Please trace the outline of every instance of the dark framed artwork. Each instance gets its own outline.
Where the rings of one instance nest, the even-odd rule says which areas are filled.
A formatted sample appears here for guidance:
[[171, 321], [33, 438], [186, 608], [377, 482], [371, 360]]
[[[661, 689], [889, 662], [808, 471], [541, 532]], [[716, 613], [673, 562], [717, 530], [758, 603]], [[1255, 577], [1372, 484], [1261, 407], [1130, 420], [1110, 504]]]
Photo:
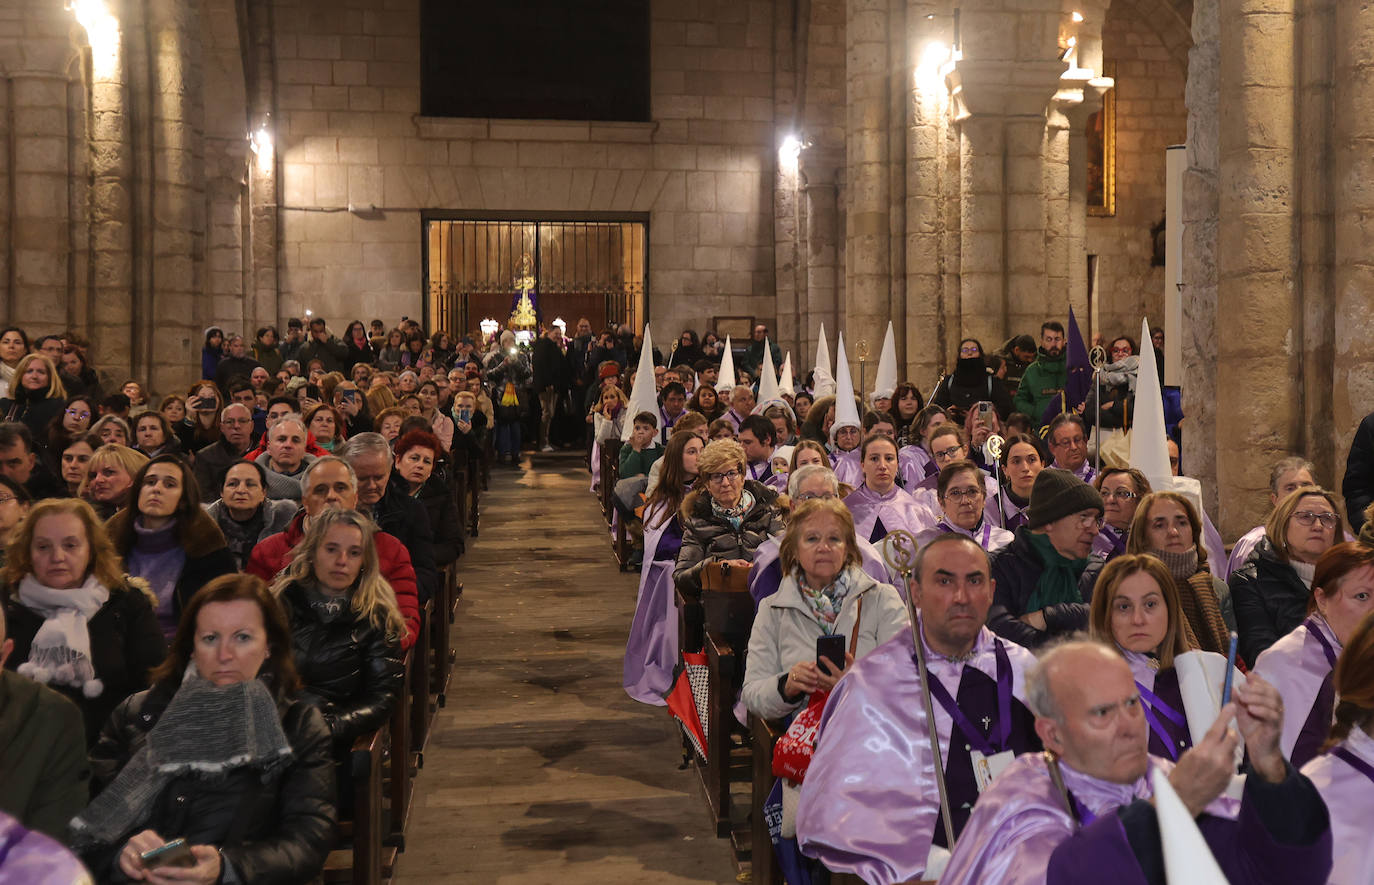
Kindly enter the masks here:
[[717, 336], [723, 340], [729, 335], [733, 342], [747, 341], [751, 337], [755, 322], [753, 316], [716, 316], [712, 322]]
[[[1091, 216], [1111, 217], [1116, 214], [1116, 94], [1113, 86], [1104, 93], [1102, 108], [1088, 117], [1086, 124], [1087, 158], [1086, 169], [1087, 178], [1086, 187], [1087, 212]], [[1104, 76], [1114, 77], [1114, 64], [1107, 64]]]

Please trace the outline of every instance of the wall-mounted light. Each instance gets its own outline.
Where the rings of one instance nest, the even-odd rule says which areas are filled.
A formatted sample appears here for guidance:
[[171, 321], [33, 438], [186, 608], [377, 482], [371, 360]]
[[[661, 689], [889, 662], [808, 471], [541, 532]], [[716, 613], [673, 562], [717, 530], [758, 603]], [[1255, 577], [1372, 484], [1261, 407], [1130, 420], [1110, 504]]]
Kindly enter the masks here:
[[1072, 12], [1071, 17], [1072, 21], [1076, 23], [1081, 23], [1084, 21], [1084, 17], [1082, 13], [1076, 10]]
[[256, 156], [257, 166], [260, 172], [267, 173], [272, 170], [274, 157], [274, 143], [272, 133], [269, 127], [271, 117], [265, 117], [259, 127], [251, 132], [248, 137], [250, 150]]
[[953, 46], [937, 41], [930, 41], [923, 50], [914, 73], [915, 84], [921, 92], [929, 96], [941, 94], [947, 91], [944, 80], [946, 66], [952, 61], [958, 60], [959, 54]]
[[86, 32], [92, 55], [95, 76], [103, 77], [113, 72], [118, 57], [119, 41], [119, 22], [110, 12], [104, 0], [68, 0], [66, 7]]
[[499, 322], [491, 318], [485, 318], [479, 322], [479, 328], [482, 332], [484, 337], [489, 339], [500, 327]]
[[804, 146], [800, 137], [792, 132], [783, 137], [779, 149], [779, 161], [786, 167], [795, 168], [798, 162], [800, 154]]

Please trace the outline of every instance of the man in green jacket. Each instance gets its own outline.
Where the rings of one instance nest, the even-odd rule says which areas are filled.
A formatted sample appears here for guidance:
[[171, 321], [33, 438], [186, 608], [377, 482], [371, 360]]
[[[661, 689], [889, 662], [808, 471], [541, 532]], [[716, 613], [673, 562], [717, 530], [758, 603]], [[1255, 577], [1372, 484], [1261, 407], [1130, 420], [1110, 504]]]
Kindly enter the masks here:
[[[68, 822], [88, 805], [90, 772], [84, 741], [85, 730], [81, 713], [77, 706], [59, 693], [10, 670], [0, 670], [0, 810], [18, 819], [25, 827], [42, 832], [61, 841], [65, 838]], [[14, 644], [7, 636], [3, 610], [0, 606], [0, 669]]]
[[1026, 369], [1013, 402], [1015, 410], [1029, 416], [1035, 428], [1041, 425], [1043, 415], [1051, 400], [1061, 395], [1065, 387], [1067, 374], [1065, 351], [1066, 338], [1063, 325], [1057, 321], [1048, 321], [1041, 326], [1042, 337], [1037, 359]]

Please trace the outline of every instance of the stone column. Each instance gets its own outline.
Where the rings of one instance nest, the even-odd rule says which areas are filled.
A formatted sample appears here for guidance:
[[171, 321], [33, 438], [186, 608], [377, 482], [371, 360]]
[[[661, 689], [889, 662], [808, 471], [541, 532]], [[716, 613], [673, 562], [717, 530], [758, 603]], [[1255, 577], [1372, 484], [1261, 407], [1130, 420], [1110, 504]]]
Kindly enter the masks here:
[[829, 343], [833, 349], [840, 326], [841, 313], [837, 295], [837, 263], [840, 235], [837, 201], [837, 174], [842, 158], [836, 154], [813, 148], [803, 153], [800, 177], [805, 226], [802, 247], [802, 259], [806, 268], [806, 299], [802, 309], [804, 326], [801, 338], [801, 353], [794, 354], [794, 367], [813, 366], [820, 324], [825, 323]]
[[[251, 301], [251, 311], [256, 323], [276, 325], [285, 333], [285, 317], [280, 303], [279, 254], [278, 164], [275, 157], [267, 169], [250, 158], [248, 177], [248, 222], [249, 254], [244, 260], [250, 269], [245, 290]], [[259, 126], [275, 108], [275, 75], [273, 37], [273, 3], [255, 1], [248, 4], [248, 28], [244, 40], [253, 44], [248, 55], [256, 64], [245, 70], [248, 86], [249, 126]]]
[[1298, 449], [1302, 402], [1293, 393], [1294, 378], [1302, 378], [1300, 299], [1296, 292], [1297, 234], [1294, 217], [1295, 191], [1294, 0], [1222, 0], [1219, 121], [1221, 177], [1217, 317], [1217, 390], [1227, 395], [1227, 426], [1216, 442], [1219, 450], [1243, 453], [1243, 457], [1219, 457], [1217, 466], [1220, 500], [1219, 529], [1231, 539], [1261, 521], [1269, 507], [1266, 494], [1272, 462]]
[[857, 359], [858, 341], [866, 341], [875, 365], [890, 312], [890, 172], [888, 152], [889, 128], [889, 0], [848, 0], [846, 29], [848, 118], [846, 167], [849, 198], [846, 219], [846, 283], [844, 320], [847, 346], [857, 384], [859, 375]]
[[[1064, 196], [1061, 207], [1065, 217], [1058, 222], [1051, 218], [1051, 230], [1054, 236], [1062, 239], [1062, 248], [1051, 239], [1051, 297], [1066, 293], [1069, 305], [1074, 309], [1084, 335], [1090, 342], [1092, 331], [1089, 321], [1085, 240], [1086, 236], [1086, 173], [1087, 159], [1086, 126], [1088, 118], [1102, 107], [1102, 86], [1079, 80], [1073, 88], [1061, 90], [1050, 118], [1050, 139], [1055, 145], [1055, 156], [1062, 156], [1066, 176]], [[1063, 272], [1056, 275], [1057, 261], [1062, 256]]]

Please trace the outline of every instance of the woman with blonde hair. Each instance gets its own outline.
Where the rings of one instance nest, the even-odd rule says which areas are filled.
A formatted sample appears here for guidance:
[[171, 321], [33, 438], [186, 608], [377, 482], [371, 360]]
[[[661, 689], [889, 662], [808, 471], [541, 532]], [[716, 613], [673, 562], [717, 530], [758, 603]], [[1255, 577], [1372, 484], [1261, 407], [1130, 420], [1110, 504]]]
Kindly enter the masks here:
[[78, 496], [90, 503], [102, 520], [107, 520], [129, 503], [133, 487], [134, 478], [149, 460], [144, 454], [126, 446], [106, 443], [93, 452], [88, 464], [86, 479], [78, 489]]
[[403, 677], [401, 642], [407, 631], [392, 588], [381, 573], [374, 537], [378, 527], [367, 517], [356, 511], [330, 508], [311, 519], [290, 563], [272, 586], [272, 592], [281, 602], [291, 629], [296, 666], [304, 686], [304, 697], [319, 707], [332, 734], [336, 759], [342, 759], [356, 738], [385, 723], [401, 689]]
[[31, 353], [18, 360], [8, 396], [0, 400], [0, 420], [24, 422], [36, 440], [46, 439], [46, 429], [50, 422], [62, 414], [67, 393], [54, 366], [45, 355], [37, 353]]
[[368, 412], [374, 417], [374, 421], [384, 412], [397, 406], [397, 399], [388, 385], [384, 381], [380, 384], [373, 383], [366, 392], [365, 397]]

